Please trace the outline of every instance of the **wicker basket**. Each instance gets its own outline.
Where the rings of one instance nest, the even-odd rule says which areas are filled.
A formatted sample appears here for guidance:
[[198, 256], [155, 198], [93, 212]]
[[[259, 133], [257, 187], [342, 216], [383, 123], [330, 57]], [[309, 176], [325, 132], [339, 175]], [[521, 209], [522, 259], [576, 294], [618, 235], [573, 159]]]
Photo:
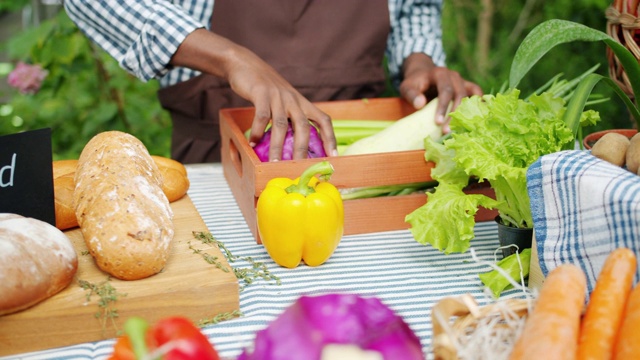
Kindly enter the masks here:
[[[637, 17], [639, 0], [614, 0], [611, 6], [606, 9], [605, 14], [607, 21], [606, 33], [627, 48], [634, 55], [636, 59], [640, 61], [640, 48], [638, 43], [640, 42], [640, 19]], [[624, 92], [632, 99], [634, 98], [630, 82], [620, 62], [608, 46], [607, 48], [607, 56], [609, 64], [609, 70], [610, 78], [619, 85]]]
[[499, 321], [507, 317], [517, 317], [522, 318], [527, 316], [531, 305], [531, 300], [523, 299], [513, 299], [501, 300], [485, 306], [479, 306], [471, 295], [467, 294], [457, 297], [449, 297], [441, 299], [432, 309], [433, 338], [432, 350], [436, 360], [458, 360], [459, 356], [456, 344], [465, 334], [476, 328], [479, 323], [490, 318]]

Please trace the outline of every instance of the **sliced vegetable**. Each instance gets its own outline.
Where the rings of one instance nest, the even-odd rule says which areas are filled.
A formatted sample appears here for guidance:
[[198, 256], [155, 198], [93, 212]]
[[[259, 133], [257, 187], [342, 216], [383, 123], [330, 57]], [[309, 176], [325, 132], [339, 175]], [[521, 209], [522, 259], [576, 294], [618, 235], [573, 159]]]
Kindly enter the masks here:
[[256, 334], [253, 349], [246, 349], [237, 360], [289, 360], [300, 359], [311, 360], [347, 358], [358, 359], [348, 347], [336, 348], [336, 345], [354, 345], [369, 354], [376, 353], [382, 358], [388, 360], [420, 360], [424, 359], [420, 341], [404, 320], [378, 299], [374, 297], [367, 298], [349, 294], [328, 294], [316, 296], [302, 296], [264, 329]]
[[[322, 140], [316, 128], [310, 125], [310, 130], [308, 148], [308, 158], [326, 157], [326, 153], [323, 146]], [[263, 162], [269, 161], [269, 154], [271, 134], [271, 127], [265, 131], [265, 133], [259, 142], [255, 145], [254, 150], [260, 160]], [[292, 160], [293, 156], [294, 136], [294, 132], [291, 123], [289, 123], [283, 146], [282, 156], [281, 160]]]
[[435, 123], [435, 114], [437, 107], [438, 99], [434, 97], [427, 105], [413, 113], [395, 122], [383, 130], [371, 136], [358, 140], [344, 150], [342, 155], [353, 155], [390, 152], [416, 150], [420, 150], [424, 149], [424, 139], [428, 137], [437, 140], [443, 135], [441, 126]]
[[552, 270], [546, 278], [532, 312], [528, 316], [523, 330], [516, 343], [510, 356], [510, 360], [530, 359], [564, 359], [568, 360], [575, 359], [577, 351], [581, 314], [585, 302], [586, 292], [586, 277], [581, 268], [572, 264], [563, 264]]
[[321, 181], [314, 175], [318, 174], [326, 180], [333, 172], [333, 168], [327, 160], [311, 165], [298, 179], [274, 178], [267, 183], [257, 202], [257, 217], [258, 229], [262, 242], [271, 258], [279, 265], [289, 268], [296, 268], [302, 260], [309, 266], [319, 266], [328, 260], [338, 246], [344, 232], [344, 211], [341, 196], [336, 187], [327, 181]]
[[205, 360], [220, 360], [219, 355], [207, 338], [190, 320], [183, 317], [176, 316], [161, 319], [151, 327], [143, 318], [136, 317], [128, 318], [124, 326], [125, 334], [117, 339], [113, 352], [109, 360], [142, 360], [153, 359], [176, 360], [190, 360], [194, 359]]
[[581, 327], [577, 359], [609, 359], [615, 346], [616, 336], [623, 318], [628, 296], [631, 291], [636, 270], [637, 261], [634, 253], [629, 248], [618, 248], [610, 253], [606, 259], [598, 277], [595, 287], [590, 296], [586, 311], [583, 317]]

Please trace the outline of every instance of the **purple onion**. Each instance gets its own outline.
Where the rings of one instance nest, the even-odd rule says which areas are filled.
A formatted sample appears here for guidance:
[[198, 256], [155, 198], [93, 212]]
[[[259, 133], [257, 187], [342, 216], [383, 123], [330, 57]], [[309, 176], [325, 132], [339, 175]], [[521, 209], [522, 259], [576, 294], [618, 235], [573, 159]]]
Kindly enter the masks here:
[[424, 356], [420, 341], [404, 320], [375, 297], [368, 298], [347, 294], [330, 294], [318, 296], [302, 296], [267, 327], [256, 334], [253, 349], [246, 349], [237, 360], [283, 360], [306, 359], [313, 360], [320, 359], [324, 346], [330, 344], [356, 345], [364, 350], [378, 351], [384, 359], [423, 360]]
[[[321, 137], [314, 126], [310, 126], [309, 142], [308, 147], [308, 158], [326, 157]], [[269, 151], [271, 135], [271, 128], [266, 131], [261, 139], [254, 148], [254, 150], [260, 160], [263, 162], [269, 161]], [[292, 125], [289, 123], [283, 146], [282, 160], [290, 160], [293, 158], [294, 136]]]

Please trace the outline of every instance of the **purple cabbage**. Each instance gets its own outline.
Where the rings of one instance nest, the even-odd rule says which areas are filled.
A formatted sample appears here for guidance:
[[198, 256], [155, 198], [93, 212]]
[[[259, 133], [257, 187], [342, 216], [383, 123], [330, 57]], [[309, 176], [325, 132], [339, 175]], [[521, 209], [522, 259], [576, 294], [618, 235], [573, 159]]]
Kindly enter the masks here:
[[[326, 157], [321, 137], [314, 126], [310, 126], [309, 142], [308, 147], [308, 158]], [[260, 141], [255, 145], [254, 150], [258, 157], [263, 162], [269, 162], [269, 151], [271, 135], [271, 127], [264, 134]], [[289, 123], [283, 146], [282, 160], [290, 160], [293, 158], [294, 134], [291, 123]]]
[[302, 296], [264, 329], [256, 334], [253, 349], [246, 349], [237, 360], [292, 360], [297, 359], [320, 360], [324, 345], [333, 344], [356, 345], [365, 350], [377, 351], [386, 359], [421, 360], [425, 359], [419, 339], [405, 321], [375, 297], [368, 298], [347, 294], [329, 294], [318, 296]]

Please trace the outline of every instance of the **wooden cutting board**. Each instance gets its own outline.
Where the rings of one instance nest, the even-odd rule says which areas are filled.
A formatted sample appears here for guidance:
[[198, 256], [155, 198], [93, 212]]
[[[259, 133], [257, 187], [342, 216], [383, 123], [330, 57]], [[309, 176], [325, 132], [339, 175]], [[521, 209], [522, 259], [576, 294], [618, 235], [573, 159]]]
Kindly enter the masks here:
[[[72, 241], [77, 251], [79, 263], [76, 277], [66, 289], [41, 303], [24, 311], [0, 317], [0, 356], [34, 351], [112, 338], [120, 333], [127, 318], [139, 315], [152, 323], [164, 317], [175, 315], [185, 316], [196, 322], [212, 318], [217, 315], [239, 310], [239, 285], [233, 271], [226, 272], [204, 260], [202, 253], [195, 253], [194, 248], [215, 257], [221, 266], [231, 271], [230, 266], [217, 246], [206, 244], [194, 237], [193, 232], [208, 232], [207, 227], [188, 196], [171, 203], [174, 213], [175, 235], [168, 263], [162, 272], [146, 279], [127, 281], [112, 278], [97, 268], [92, 257], [87, 251], [81, 232], [78, 228], [64, 232]], [[79, 286], [82, 280], [104, 289], [109, 285], [117, 292], [116, 301], [109, 304], [109, 308], [115, 310], [119, 316], [113, 319], [104, 316], [105, 307], [99, 307], [100, 296], [93, 294]]]

